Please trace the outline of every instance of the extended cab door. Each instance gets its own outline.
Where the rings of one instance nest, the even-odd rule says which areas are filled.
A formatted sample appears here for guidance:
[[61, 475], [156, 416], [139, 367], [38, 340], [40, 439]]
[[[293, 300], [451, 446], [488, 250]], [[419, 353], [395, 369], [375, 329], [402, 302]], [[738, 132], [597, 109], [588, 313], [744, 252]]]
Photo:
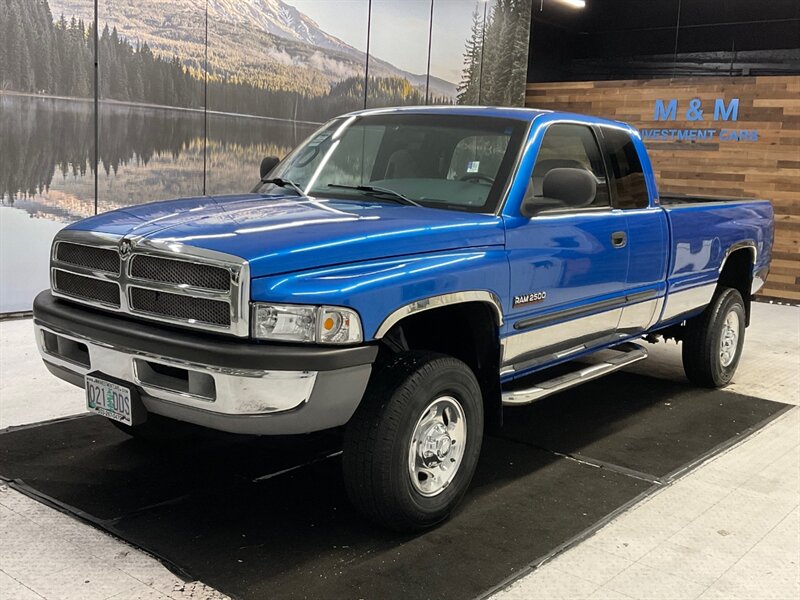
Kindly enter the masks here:
[[629, 265], [627, 273], [627, 284], [626, 303], [619, 325], [620, 333], [632, 335], [645, 331], [659, 319], [666, 286], [666, 272], [668, 260], [669, 235], [666, 214], [653, 199], [656, 195], [656, 189], [649, 189], [643, 166], [649, 164], [645, 150], [640, 140], [633, 138], [627, 129], [604, 125], [600, 127], [602, 148], [606, 161], [612, 205], [624, 213], [628, 235]]
[[[530, 203], [542, 209], [529, 218], [507, 215], [506, 243], [510, 266], [510, 306], [505, 307], [509, 329], [504, 340], [503, 368], [506, 373], [522, 371], [539, 363], [576, 353], [615, 336], [625, 301], [629, 253], [625, 212], [612, 209], [605, 166], [600, 149], [596, 130], [587, 124], [555, 122], [546, 125], [531, 173], [523, 204]], [[555, 169], [582, 169], [590, 172], [596, 183], [595, 197], [590, 202], [580, 201], [562, 193], [560, 198], [547, 197], [554, 191], [544, 179]]]

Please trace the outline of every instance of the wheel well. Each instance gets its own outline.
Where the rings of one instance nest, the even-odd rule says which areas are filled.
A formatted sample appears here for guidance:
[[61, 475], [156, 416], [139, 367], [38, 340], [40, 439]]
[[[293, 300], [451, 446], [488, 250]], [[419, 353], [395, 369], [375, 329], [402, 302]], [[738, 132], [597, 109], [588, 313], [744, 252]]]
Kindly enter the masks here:
[[499, 375], [500, 357], [500, 345], [495, 308], [484, 302], [466, 302], [424, 311], [404, 318], [392, 327], [382, 339], [382, 352], [395, 353], [410, 350], [425, 350], [439, 352], [461, 360], [473, 370], [480, 385], [483, 397], [486, 426], [500, 426], [502, 418], [502, 411]]
[[752, 275], [754, 260], [752, 248], [746, 247], [733, 251], [726, 259], [718, 281], [718, 286], [734, 288], [739, 291], [745, 304], [746, 323], [749, 327], [750, 319]]

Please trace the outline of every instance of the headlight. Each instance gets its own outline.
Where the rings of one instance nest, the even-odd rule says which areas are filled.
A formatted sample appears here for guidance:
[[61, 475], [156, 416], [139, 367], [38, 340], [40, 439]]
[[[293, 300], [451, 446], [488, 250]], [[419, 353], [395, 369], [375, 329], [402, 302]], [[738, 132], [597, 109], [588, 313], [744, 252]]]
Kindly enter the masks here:
[[258, 339], [298, 342], [314, 342], [328, 344], [345, 344], [361, 342], [363, 338], [360, 320], [356, 312], [348, 308], [324, 306], [288, 305], [254, 303], [252, 325], [253, 336]]
[[314, 307], [291, 305], [276, 305], [254, 304], [253, 334], [256, 338], [288, 341], [311, 342], [315, 341], [317, 319], [316, 314], [318, 309]]

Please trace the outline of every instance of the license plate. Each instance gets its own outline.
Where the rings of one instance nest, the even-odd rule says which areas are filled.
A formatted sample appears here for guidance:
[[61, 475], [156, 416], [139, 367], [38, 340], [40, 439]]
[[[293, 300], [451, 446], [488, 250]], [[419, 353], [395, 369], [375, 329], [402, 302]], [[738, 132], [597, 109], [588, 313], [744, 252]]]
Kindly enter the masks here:
[[131, 426], [133, 422], [131, 394], [130, 388], [90, 375], [85, 375], [85, 385], [87, 406], [89, 410], [106, 417]]

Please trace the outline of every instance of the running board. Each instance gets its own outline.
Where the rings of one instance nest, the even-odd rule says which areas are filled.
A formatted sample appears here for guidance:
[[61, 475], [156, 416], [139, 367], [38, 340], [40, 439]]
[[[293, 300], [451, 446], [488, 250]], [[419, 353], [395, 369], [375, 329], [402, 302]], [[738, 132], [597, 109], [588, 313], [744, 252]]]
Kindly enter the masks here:
[[530, 388], [518, 390], [502, 391], [502, 403], [506, 406], [515, 406], [529, 404], [551, 395], [606, 375], [648, 357], [648, 352], [644, 347], [633, 343], [626, 343], [609, 349], [619, 351], [619, 355], [599, 363], [590, 365], [576, 371], [545, 381], [541, 382]]

